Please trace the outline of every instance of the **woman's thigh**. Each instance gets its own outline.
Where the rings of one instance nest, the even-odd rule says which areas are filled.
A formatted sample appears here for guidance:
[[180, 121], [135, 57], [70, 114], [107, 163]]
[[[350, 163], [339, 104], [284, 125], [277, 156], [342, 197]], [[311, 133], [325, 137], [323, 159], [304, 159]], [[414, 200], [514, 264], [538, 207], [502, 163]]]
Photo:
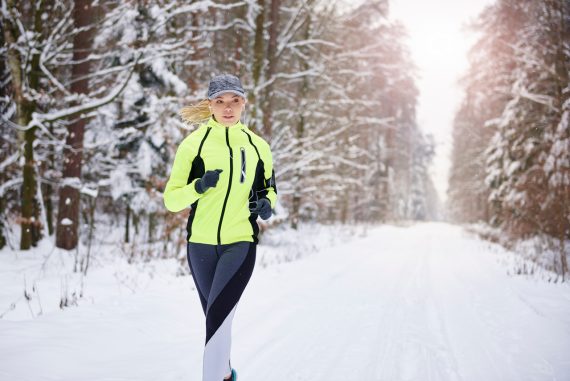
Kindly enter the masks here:
[[212, 245], [189, 242], [187, 246], [187, 257], [190, 269], [200, 297], [200, 299], [204, 313], [206, 313], [207, 304], [219, 257], [216, 245]]
[[217, 264], [208, 299], [208, 306], [211, 306], [224, 290], [228, 291], [230, 287], [236, 291], [240, 291], [239, 295], [243, 292], [252, 274], [255, 262], [255, 244], [248, 242], [238, 242], [231, 244], [221, 246], [221, 250], [220, 257]]
[[213, 334], [237, 304], [251, 277], [255, 264], [256, 248], [256, 244], [248, 242], [238, 242], [238, 243], [227, 245], [222, 245], [222, 251], [217, 265], [209, 295], [206, 309], [207, 331], [207, 337]]

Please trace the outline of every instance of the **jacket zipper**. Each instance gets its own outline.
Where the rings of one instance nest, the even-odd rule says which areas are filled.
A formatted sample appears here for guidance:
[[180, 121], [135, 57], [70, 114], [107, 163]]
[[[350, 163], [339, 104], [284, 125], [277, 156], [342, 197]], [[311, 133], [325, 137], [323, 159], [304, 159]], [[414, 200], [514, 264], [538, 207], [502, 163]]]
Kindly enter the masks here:
[[226, 127], [226, 142], [229, 149], [230, 164], [229, 183], [226, 195], [224, 201], [221, 213], [218, 227], [218, 231], [217, 235], [218, 245], [221, 245], [221, 229], [224, 215], [231, 188], [232, 183], [233, 171], [233, 154], [232, 149], [229, 142], [229, 127]]
[[242, 146], [240, 150], [241, 152], [241, 168], [240, 183], [244, 183], [246, 174], [246, 165], [245, 148], [243, 147]]

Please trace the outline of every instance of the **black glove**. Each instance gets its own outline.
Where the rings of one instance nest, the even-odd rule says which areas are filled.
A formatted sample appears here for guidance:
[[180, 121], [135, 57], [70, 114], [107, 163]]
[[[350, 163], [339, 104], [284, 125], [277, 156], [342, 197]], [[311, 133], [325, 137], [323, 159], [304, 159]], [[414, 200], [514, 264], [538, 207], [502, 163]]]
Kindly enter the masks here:
[[272, 214], [271, 205], [268, 199], [264, 198], [261, 198], [257, 201], [250, 202], [250, 209], [251, 213], [258, 214], [263, 220], [267, 220]]
[[208, 189], [216, 186], [219, 179], [219, 174], [224, 170], [220, 169], [210, 170], [206, 171], [202, 178], [197, 180], [195, 184], [195, 189], [198, 193], [202, 194]]

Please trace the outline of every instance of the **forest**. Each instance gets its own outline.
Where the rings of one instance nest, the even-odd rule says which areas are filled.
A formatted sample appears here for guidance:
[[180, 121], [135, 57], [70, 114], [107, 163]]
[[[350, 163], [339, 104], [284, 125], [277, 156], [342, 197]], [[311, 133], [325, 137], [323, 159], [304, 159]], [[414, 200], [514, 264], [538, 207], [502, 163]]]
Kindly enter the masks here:
[[309, 0], [207, 1], [107, 1], [98, 3], [57, 0], [32, 3], [3, 1], [2, 101], [1, 210], [0, 244], [27, 250], [44, 237], [54, 235], [57, 247], [72, 250], [81, 241], [87, 246], [99, 224], [112, 224], [123, 232], [122, 242], [159, 243], [156, 255], [168, 255], [167, 243], [183, 242], [186, 211], [172, 216], [163, 206], [162, 193], [178, 143], [197, 126], [183, 124], [177, 112], [183, 107], [203, 100], [210, 77], [221, 72], [239, 75], [248, 93], [248, 108], [243, 122], [271, 143], [281, 203], [270, 225], [288, 224], [295, 229], [302, 221], [334, 222], [421, 220], [435, 217], [435, 194], [427, 170], [433, 151], [429, 136], [422, 134], [415, 120], [417, 92], [414, 82], [414, 65], [404, 42], [405, 28], [387, 19], [387, 1], [371, 1], [347, 13], [331, 3]]
[[[449, 187], [449, 213], [454, 220], [461, 222], [483, 221], [496, 230], [487, 236], [510, 246], [521, 240], [534, 240], [532, 259], [562, 275], [568, 273], [567, 252], [570, 232], [570, 2], [563, 0], [519, 1], [501, 0], [487, 8], [471, 27], [481, 34], [470, 53], [471, 66], [462, 81], [465, 91], [465, 96], [455, 118], [453, 129], [454, 142]], [[548, 251], [550, 255], [541, 255]]]
[[99, 226], [114, 226], [116, 243], [145, 247], [145, 256], [162, 257], [178, 252], [184, 240], [185, 211], [173, 215], [164, 209], [162, 194], [178, 143], [198, 126], [184, 123], [178, 113], [182, 107], [203, 101], [210, 77], [224, 72], [239, 75], [248, 93], [248, 106], [242, 121], [272, 145], [280, 202], [270, 222], [261, 222], [263, 231], [283, 224], [297, 230], [304, 221], [326, 224], [380, 223], [445, 219], [462, 224], [484, 223], [487, 238], [507, 244], [536, 237], [559, 255], [547, 258], [546, 265], [562, 275], [568, 271], [566, 242], [570, 236], [569, 16], [567, 0], [499, 0], [486, 8], [470, 26], [480, 37], [470, 51], [470, 68], [461, 81], [465, 94], [453, 125], [453, 150], [447, 203], [441, 203], [428, 172], [436, 149], [431, 135], [423, 133], [416, 117], [418, 98], [417, 69], [410, 54], [405, 26], [389, 18], [388, 0], [371, 0], [354, 7], [344, 7], [340, 3], [314, 0], [179, 1], [82, 1], [56, 0], [29, 2], [2, 0], [2, 15], [0, 172], [0, 246], [27, 251], [45, 237], [53, 237], [58, 248], [88, 253]]

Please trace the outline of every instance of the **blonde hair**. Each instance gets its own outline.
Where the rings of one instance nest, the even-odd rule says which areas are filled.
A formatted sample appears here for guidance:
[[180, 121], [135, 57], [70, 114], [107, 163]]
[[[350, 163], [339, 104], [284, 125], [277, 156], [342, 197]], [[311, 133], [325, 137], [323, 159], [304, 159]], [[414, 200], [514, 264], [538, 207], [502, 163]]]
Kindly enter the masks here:
[[179, 116], [181, 117], [183, 121], [189, 124], [195, 124], [200, 123], [205, 121], [211, 117], [212, 113], [209, 106], [209, 99], [205, 99], [196, 104], [183, 107], [179, 112]]

